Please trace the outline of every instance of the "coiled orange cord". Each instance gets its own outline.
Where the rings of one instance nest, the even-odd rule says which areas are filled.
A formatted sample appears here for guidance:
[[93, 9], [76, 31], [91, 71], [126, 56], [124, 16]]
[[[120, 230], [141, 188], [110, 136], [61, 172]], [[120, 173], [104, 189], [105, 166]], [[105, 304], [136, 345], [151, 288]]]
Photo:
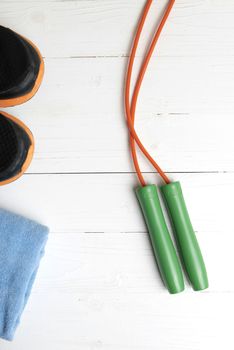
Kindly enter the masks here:
[[139, 180], [142, 186], [147, 185], [142, 174], [137, 157], [135, 143], [136, 142], [138, 146], [141, 151], [153, 166], [162, 178], [167, 184], [170, 183], [170, 180], [160, 167], [148, 152], [140, 140], [136, 132], [134, 127], [136, 107], [139, 94], [140, 90], [147, 68], [160, 35], [175, 2], [175, 0], [170, 0], [165, 11], [148, 51], [143, 61], [136, 83], [133, 93], [131, 105], [130, 107], [130, 89], [132, 73], [133, 66], [138, 45], [143, 27], [153, 0], [147, 0], [145, 7], [138, 25], [130, 56], [129, 61], [127, 72], [125, 88], [125, 108], [127, 120], [130, 136], [130, 144], [132, 157], [135, 169]]

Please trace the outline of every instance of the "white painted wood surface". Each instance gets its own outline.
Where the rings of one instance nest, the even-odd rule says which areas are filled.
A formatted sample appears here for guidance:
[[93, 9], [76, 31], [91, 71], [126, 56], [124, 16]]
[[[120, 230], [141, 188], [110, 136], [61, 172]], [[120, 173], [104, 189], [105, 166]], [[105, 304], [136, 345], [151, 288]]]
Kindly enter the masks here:
[[[232, 332], [234, 317], [233, 235], [234, 161], [234, 2], [230, 0], [178, 0], [149, 69], [140, 98], [137, 116], [137, 128], [146, 145], [173, 178], [181, 180], [195, 229], [205, 255], [211, 287], [203, 293], [194, 293], [188, 285], [185, 292], [176, 296], [168, 295], [161, 283], [154, 261], [143, 220], [133, 192], [136, 180], [128, 154], [128, 143], [122, 104], [122, 86], [131, 36], [144, 0], [12, 1], [0, 2], [0, 23], [21, 33], [38, 44], [45, 58], [46, 70], [44, 82], [37, 95], [25, 105], [7, 109], [30, 126], [36, 138], [36, 154], [28, 173], [15, 183], [1, 188], [0, 205], [46, 224], [51, 228], [50, 240], [32, 294], [13, 343], [0, 341], [0, 350], [97, 350], [203, 350], [234, 349]], [[152, 32], [155, 21], [167, 1], [157, 0], [153, 6], [147, 32]], [[147, 174], [148, 180], [158, 182], [155, 174]], [[151, 168], [143, 161], [143, 171], [152, 172]], [[142, 45], [137, 60], [139, 64], [144, 45]]]

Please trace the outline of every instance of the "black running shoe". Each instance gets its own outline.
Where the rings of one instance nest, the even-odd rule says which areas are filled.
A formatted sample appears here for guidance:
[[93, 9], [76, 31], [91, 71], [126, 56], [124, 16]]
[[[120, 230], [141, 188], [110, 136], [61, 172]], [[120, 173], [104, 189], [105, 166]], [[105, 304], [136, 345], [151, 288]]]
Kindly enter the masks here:
[[37, 91], [42, 81], [44, 69], [44, 65], [42, 57], [38, 49], [28, 40], [11, 30], [0, 25], [0, 107], [7, 107], [21, 104], [32, 98]]
[[34, 148], [34, 143], [33, 136], [29, 129], [18, 119], [4, 112], [0, 112], [0, 185], [4, 185], [13, 181], [20, 177], [27, 169], [32, 159]]

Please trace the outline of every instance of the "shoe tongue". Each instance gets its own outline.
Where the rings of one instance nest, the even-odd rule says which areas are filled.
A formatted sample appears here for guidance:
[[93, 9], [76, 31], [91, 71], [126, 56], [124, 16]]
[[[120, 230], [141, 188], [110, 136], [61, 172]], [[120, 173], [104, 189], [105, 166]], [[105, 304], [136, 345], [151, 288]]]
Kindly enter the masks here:
[[29, 62], [28, 56], [24, 45], [19, 35], [7, 28], [0, 26], [0, 91], [9, 89], [16, 85], [16, 84], [26, 72]]

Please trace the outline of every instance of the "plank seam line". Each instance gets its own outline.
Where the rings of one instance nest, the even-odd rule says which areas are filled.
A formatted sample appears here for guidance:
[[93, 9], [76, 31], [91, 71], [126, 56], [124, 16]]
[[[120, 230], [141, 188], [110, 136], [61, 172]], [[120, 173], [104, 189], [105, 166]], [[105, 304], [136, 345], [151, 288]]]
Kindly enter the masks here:
[[[28, 172], [24, 174], [29, 176], [36, 175], [114, 175], [135, 174], [135, 172], [130, 172], [132, 171], [127, 172], [123, 171], [124, 172]], [[233, 174], [234, 172], [234, 171], [168, 171], [165, 173], [170, 174]], [[145, 174], [154, 174], [158, 175], [156, 173], [152, 171], [153, 172], [142, 172]]]

